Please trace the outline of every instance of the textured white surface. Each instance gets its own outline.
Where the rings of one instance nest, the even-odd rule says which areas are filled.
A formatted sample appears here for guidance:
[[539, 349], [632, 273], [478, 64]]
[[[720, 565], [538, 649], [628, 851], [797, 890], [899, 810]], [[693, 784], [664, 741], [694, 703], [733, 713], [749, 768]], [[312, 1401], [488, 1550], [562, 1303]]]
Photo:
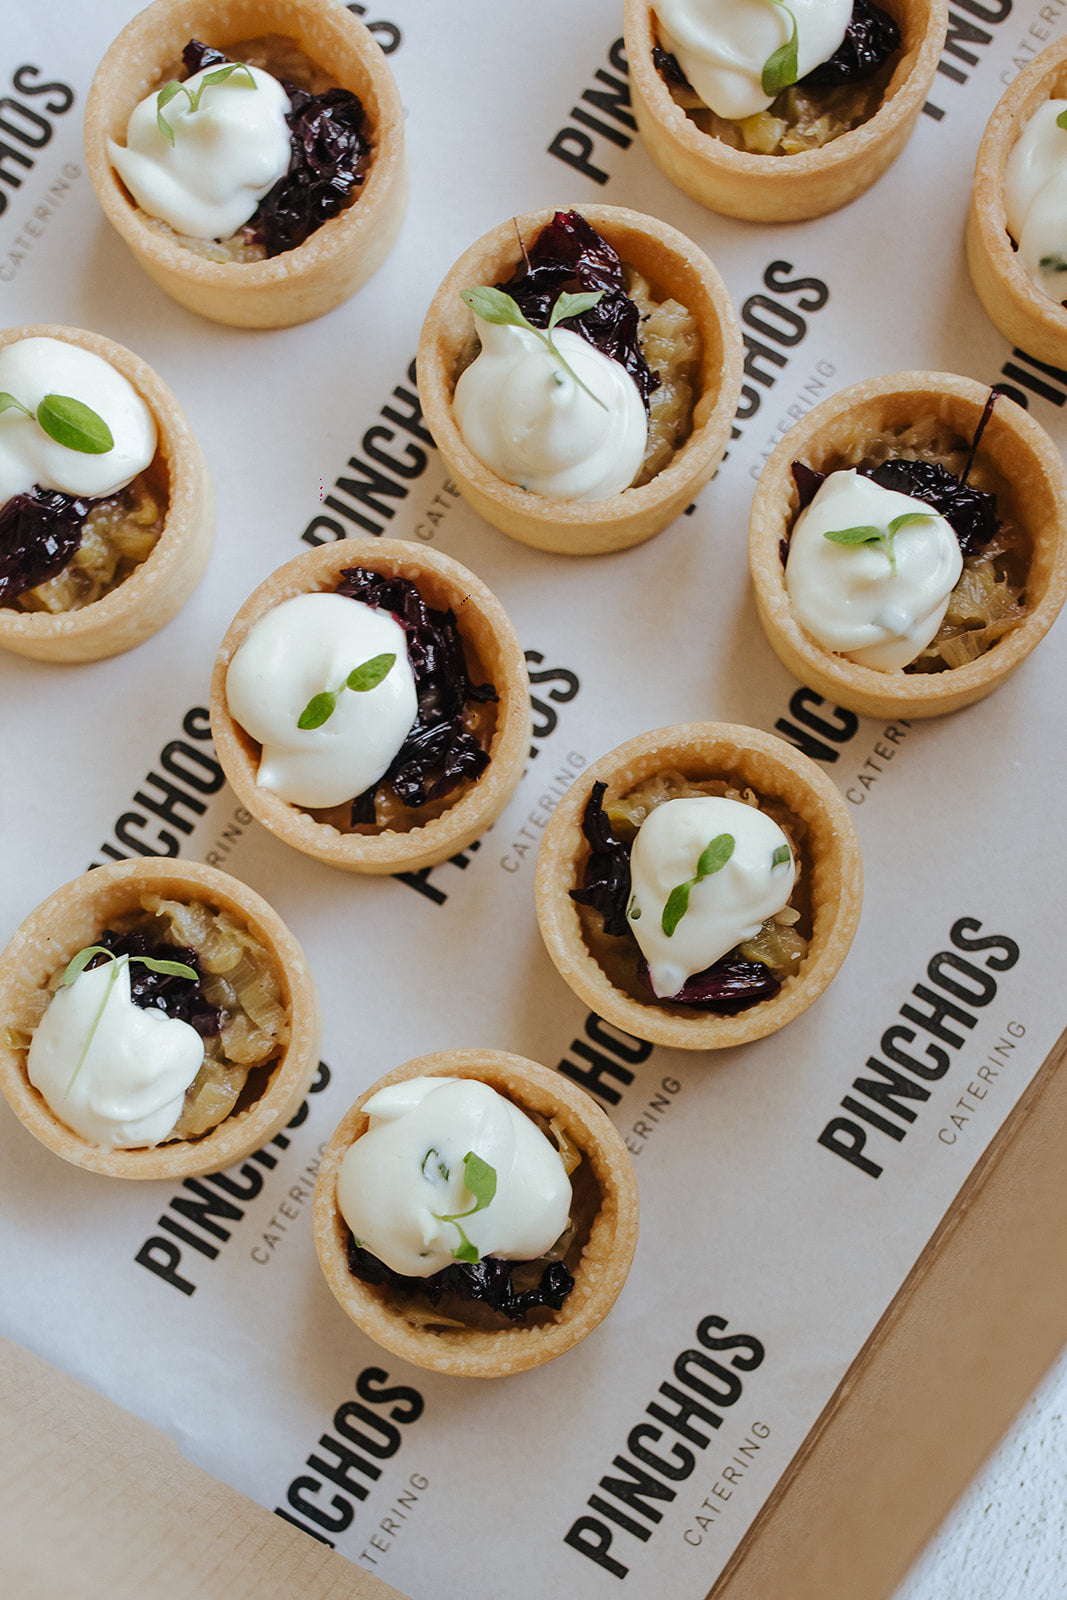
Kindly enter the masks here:
[[1063, 1425], [1067, 1406], [1067, 1350], [894, 1594], [892, 1600], [1047, 1600], [1060, 1600], [1067, 1592], [1067, 1431]]

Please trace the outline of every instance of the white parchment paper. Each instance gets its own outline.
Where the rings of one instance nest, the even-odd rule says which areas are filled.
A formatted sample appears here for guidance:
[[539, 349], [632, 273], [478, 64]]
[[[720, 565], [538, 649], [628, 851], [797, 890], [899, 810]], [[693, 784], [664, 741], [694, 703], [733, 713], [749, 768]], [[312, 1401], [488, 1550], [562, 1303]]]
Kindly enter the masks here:
[[[114, 0], [89, 9], [58, 0], [45, 11], [7, 16], [0, 62], [0, 291], [5, 322], [51, 321], [94, 328], [135, 349], [173, 386], [205, 449], [218, 493], [218, 540], [206, 578], [178, 618], [130, 656], [76, 668], [0, 658], [5, 747], [0, 938], [58, 884], [111, 855], [179, 852], [237, 873], [274, 903], [307, 949], [324, 998], [324, 1066], [299, 1125], [220, 1185], [122, 1185], [66, 1168], [0, 1115], [3, 1331], [168, 1430], [192, 1459], [421, 1600], [495, 1591], [510, 1598], [664, 1592], [697, 1600], [714, 1581], [1063, 1026], [1061, 939], [1064, 625], [994, 697], [956, 716], [908, 727], [852, 718], [798, 688], [764, 643], [748, 589], [745, 542], [749, 500], [764, 457], [791, 422], [833, 391], [871, 374], [910, 367], [951, 370], [1021, 389], [1035, 418], [1062, 442], [1067, 378], [1012, 352], [982, 314], [966, 273], [961, 241], [975, 146], [1002, 88], [1063, 26], [1065, 0], [972, 0], [909, 147], [879, 185], [841, 213], [807, 224], [759, 227], [713, 216], [670, 187], [604, 100], [624, 83], [620, 16], [607, 0], [503, 8], [483, 0], [403, 0], [353, 9], [380, 27], [406, 106], [413, 194], [401, 238], [387, 264], [355, 300], [302, 329], [251, 333], [212, 326], [175, 305], [148, 282], [104, 221], [83, 171], [81, 111], [96, 62], [129, 13]], [[515, 211], [597, 199], [662, 215], [708, 250], [733, 294], [752, 344], [738, 439], [693, 511], [648, 545], [614, 557], [566, 560], [514, 544], [466, 509], [417, 427], [410, 368], [426, 303], [448, 266], [474, 238]], [[214, 773], [203, 708], [215, 649], [238, 605], [323, 516], [359, 531], [330, 498], [392, 535], [431, 543], [474, 568], [503, 599], [530, 654], [536, 707], [532, 762], [512, 805], [476, 848], [411, 882], [350, 878], [292, 854], [252, 823]], [[542, 949], [532, 912], [535, 848], [554, 803], [581, 767], [635, 732], [697, 717], [746, 723], [807, 742], [852, 803], [866, 862], [866, 907], [852, 955], [824, 999], [777, 1037], [713, 1058], [645, 1048], [606, 1029], [562, 986]], [[636, 1263], [618, 1306], [596, 1335], [552, 1366], [494, 1385], [436, 1378], [383, 1353], [347, 1322], [320, 1280], [308, 1207], [318, 1152], [359, 1090], [397, 1062], [434, 1048], [505, 1047], [593, 1080], [637, 1162], [644, 1219]], [[817, 1142], [904, 1007], [929, 1011], [929, 964], [945, 950], [976, 963], [985, 987], [952, 965], [934, 966], [982, 998], [959, 999], [950, 1070], [885, 1131], [866, 1123], [868, 1172]], [[372, 426], [390, 427], [413, 473], [370, 507], [337, 489]], [[680, 1432], [646, 1408], [679, 1412], [679, 1399], [703, 1407]], [[576, 106], [614, 130], [611, 139], [571, 114]], [[960, 940], [996, 938], [968, 956]]]

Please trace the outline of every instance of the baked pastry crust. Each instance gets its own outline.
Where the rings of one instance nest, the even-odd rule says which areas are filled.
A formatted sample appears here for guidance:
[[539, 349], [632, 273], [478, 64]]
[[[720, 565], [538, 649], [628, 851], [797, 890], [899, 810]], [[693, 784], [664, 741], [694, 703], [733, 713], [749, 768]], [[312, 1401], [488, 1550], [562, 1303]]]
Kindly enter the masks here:
[[[404, 541], [374, 538], [331, 542], [294, 558], [261, 583], [237, 614], [220, 647], [212, 676], [210, 700], [212, 733], [220, 763], [241, 802], [270, 832], [297, 850], [344, 870], [376, 874], [416, 870], [445, 860], [478, 837], [502, 811], [519, 783], [528, 756], [530, 725], [529, 685], [523, 650], [501, 603], [475, 575], [443, 553]], [[439, 817], [405, 832], [388, 830], [374, 835], [341, 832], [256, 784], [260, 747], [229, 714], [224, 685], [230, 660], [254, 624], [277, 604], [298, 594], [335, 589], [344, 570], [356, 566], [412, 580], [431, 607], [454, 610], [460, 635], [472, 646], [485, 677], [498, 691], [497, 713], [487, 769], [461, 791], [454, 804]]]
[[997, 399], [978, 450], [1010, 485], [1010, 501], [1000, 509], [1015, 518], [1029, 536], [1031, 552], [1026, 588], [1026, 617], [973, 662], [937, 673], [880, 672], [827, 650], [799, 627], [788, 596], [780, 550], [800, 507], [790, 467], [795, 459], [824, 472], [840, 464], [838, 453], [857, 439], [927, 418], [938, 419], [968, 441], [974, 436], [990, 391], [972, 379], [944, 373], [902, 372], [865, 380], [824, 401], [785, 434], [767, 461], [752, 502], [749, 531], [749, 558], [757, 607], [765, 633], [780, 660], [798, 678], [830, 701], [872, 717], [928, 717], [963, 708], [990, 693], [1016, 669], [1050, 628], [1067, 597], [1067, 475], [1057, 446], [1023, 409], [1005, 397]]
[[[651, 538], [683, 511], [716, 470], [724, 455], [740, 394], [743, 352], [737, 319], [729, 294], [716, 268], [693, 242], [665, 223], [624, 208], [593, 204], [530, 211], [499, 225], [473, 244], [456, 262], [436, 292], [423, 325], [417, 356], [418, 385], [424, 416], [442, 456], [466, 500], [492, 525], [529, 546], [561, 553], [586, 555], [623, 549]], [[647, 278], [657, 298], [675, 298], [696, 317], [704, 344], [692, 431], [668, 465], [648, 483], [595, 501], [576, 502], [547, 498], [506, 482], [481, 463], [465, 443], [452, 411], [458, 361], [474, 331], [473, 315], [460, 299], [460, 292], [474, 285], [490, 285], [510, 277], [521, 258], [519, 237], [533, 241], [558, 210], [575, 209], [615, 248], [621, 258]]]
[[1042, 291], [1027, 272], [1008, 235], [1004, 199], [1004, 178], [1007, 159], [1035, 111], [1049, 99], [1067, 97], [1067, 38], [1050, 45], [1019, 74], [998, 103], [988, 123], [979, 146], [966, 231], [966, 250], [971, 279], [988, 317], [1009, 342], [1037, 358], [1061, 367], [1067, 364], [1067, 309]]
[[126, 652], [156, 632], [180, 610], [199, 582], [209, 557], [214, 533], [214, 498], [204, 458], [173, 393], [147, 363], [126, 348], [96, 333], [54, 325], [34, 324], [0, 330], [0, 349], [25, 339], [45, 336], [84, 349], [104, 359], [133, 384], [152, 412], [158, 428], [157, 454], [165, 464], [169, 481], [169, 506], [163, 531], [149, 557], [115, 588], [87, 606], [65, 613], [30, 612], [0, 605], [0, 647], [21, 655], [59, 662], [90, 661]]
[[[399, 231], [408, 195], [402, 103], [386, 58], [370, 32], [337, 0], [155, 0], [117, 36], [98, 67], [86, 104], [85, 135], [88, 172], [104, 212], [149, 276], [176, 301], [207, 318], [233, 326], [276, 327], [306, 322], [337, 306], [364, 285], [387, 257]], [[206, 260], [147, 225], [109, 161], [107, 140], [124, 143], [128, 119], [135, 105], [162, 83], [167, 64], [177, 59], [191, 36], [219, 48], [270, 32], [287, 37], [362, 101], [373, 151], [370, 167], [354, 202], [295, 249], [255, 264], [219, 263]]]
[[[761, 730], [730, 724], [690, 722], [638, 735], [587, 768], [558, 804], [543, 837], [536, 868], [537, 917], [548, 953], [567, 985], [602, 1018], [637, 1038], [674, 1048], [706, 1050], [733, 1047], [773, 1033], [804, 1011], [825, 989], [846, 957], [858, 922], [862, 896], [862, 861], [848, 806], [828, 777], [806, 755]], [[740, 787], [751, 787], [762, 800], [777, 799], [808, 827], [802, 847], [811, 895], [812, 931], [808, 951], [796, 976], [786, 978], [778, 995], [732, 1017], [665, 1001], [640, 1002], [612, 983], [585, 942], [579, 910], [569, 891], [578, 887], [589, 849], [580, 828], [593, 783], [606, 783], [605, 803], [625, 795], [646, 780], [671, 767], [694, 781], [723, 777]]]
[[92, 1144], [62, 1123], [27, 1078], [26, 1051], [8, 1045], [0, 1034], [0, 1089], [24, 1126], [45, 1146], [65, 1160], [88, 1171], [131, 1179], [179, 1178], [214, 1173], [240, 1161], [269, 1141], [293, 1117], [317, 1069], [321, 1029], [318, 998], [303, 950], [275, 911], [247, 885], [212, 867], [175, 858], [145, 858], [100, 866], [57, 889], [28, 916], [0, 955], [0, 1012], [7, 1026], [16, 1028], [35, 1012], [32, 1005], [42, 987], [82, 949], [93, 943], [111, 920], [140, 909], [140, 897], [145, 891], [187, 901], [198, 900], [231, 913], [248, 927], [273, 959], [290, 1021], [290, 1039], [271, 1069], [262, 1093], [202, 1137], [147, 1148], [107, 1150]]
[[[463, 1377], [492, 1378], [526, 1370], [555, 1358], [584, 1339], [606, 1316], [623, 1288], [636, 1248], [638, 1229], [637, 1179], [621, 1136], [591, 1097], [565, 1077], [526, 1058], [494, 1050], [449, 1050], [423, 1056], [394, 1069], [363, 1093], [335, 1131], [320, 1165], [314, 1204], [314, 1231], [320, 1264], [332, 1293], [347, 1315], [377, 1343], [419, 1367]], [[523, 1108], [561, 1119], [564, 1129], [590, 1164], [602, 1199], [579, 1264], [574, 1270], [575, 1286], [551, 1322], [492, 1331], [473, 1328], [417, 1328], [400, 1311], [388, 1304], [382, 1290], [358, 1280], [348, 1271], [346, 1247], [347, 1228], [336, 1201], [339, 1167], [348, 1148], [370, 1125], [361, 1107], [380, 1088], [418, 1076], [470, 1078], [484, 1082]]]
[[786, 156], [769, 156], [736, 150], [698, 129], [671, 97], [653, 62], [654, 20], [648, 0], [625, 0], [624, 34], [634, 116], [650, 156], [673, 183], [708, 209], [753, 221], [795, 221], [824, 215], [854, 200], [877, 180], [903, 150], [925, 102], [947, 35], [947, 0], [879, 0], [901, 27], [902, 47], [880, 108], [871, 119], [819, 149]]

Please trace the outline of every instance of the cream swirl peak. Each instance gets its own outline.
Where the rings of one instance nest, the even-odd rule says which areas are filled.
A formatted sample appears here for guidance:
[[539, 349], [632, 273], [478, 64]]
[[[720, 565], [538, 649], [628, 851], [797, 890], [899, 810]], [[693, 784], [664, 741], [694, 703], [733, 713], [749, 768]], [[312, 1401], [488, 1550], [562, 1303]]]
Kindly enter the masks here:
[[[572, 1197], [571, 1186], [558, 1150], [525, 1113], [488, 1085], [472, 1079], [417, 1077], [380, 1089], [363, 1106], [371, 1125], [344, 1154], [337, 1185], [338, 1206], [358, 1243], [397, 1273], [427, 1278], [460, 1259], [536, 1260], [551, 1248], [567, 1227]], [[472, 1155], [493, 1173], [489, 1202], [466, 1184]]]
[[853, 10], [851, 0], [737, 0], [653, 0], [661, 45], [674, 55], [693, 89], [710, 109], [723, 118], [739, 120], [767, 109], [774, 97], [763, 90], [763, 70], [770, 58], [796, 36], [796, 81], [832, 57], [844, 40]]
[[[218, 239], [230, 237], [252, 217], [262, 199], [288, 171], [292, 150], [287, 117], [290, 100], [281, 83], [262, 69], [234, 64], [223, 81], [205, 81], [220, 76], [218, 67], [207, 67], [186, 80], [180, 93], [160, 104], [164, 90], [154, 92], [136, 106], [129, 119], [125, 148], [109, 139], [108, 148], [112, 164], [142, 210], [191, 238]], [[173, 137], [160, 126], [161, 116]]]
[[1019, 257], [1036, 286], [1058, 303], [1067, 300], [1067, 130], [1058, 119], [1067, 113], [1067, 99], [1054, 99], [1042, 104], [1028, 122], [1009, 155], [1004, 174], [1004, 201], [1008, 231], [1018, 247]]

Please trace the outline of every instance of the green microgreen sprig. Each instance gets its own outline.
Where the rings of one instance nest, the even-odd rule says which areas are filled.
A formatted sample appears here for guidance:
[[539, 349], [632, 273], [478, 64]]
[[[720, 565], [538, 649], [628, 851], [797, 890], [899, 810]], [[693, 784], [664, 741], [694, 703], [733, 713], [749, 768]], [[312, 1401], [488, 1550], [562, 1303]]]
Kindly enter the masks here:
[[891, 572], [896, 577], [897, 571], [893, 541], [897, 532], [907, 525], [934, 516], [934, 511], [904, 513], [892, 519], [885, 531], [873, 525], [861, 525], [839, 530], [828, 531], [823, 535], [827, 540], [843, 546], [857, 546], [869, 543], [881, 544], [889, 560]]
[[325, 690], [312, 697], [303, 710], [297, 722], [298, 729], [306, 731], [320, 728], [332, 716], [340, 696], [346, 688], [361, 693], [377, 687], [384, 679], [396, 661], [396, 653], [383, 653], [366, 661], [351, 671], [336, 691]]
[[1056, 123], [1057, 127], [1067, 132], [1067, 109], [1058, 115], [1056, 119]]
[[774, 51], [764, 64], [761, 82], [763, 93], [773, 98], [784, 89], [796, 83], [798, 78], [798, 34], [796, 17], [784, 0], [772, 0], [773, 4], [779, 5], [786, 13], [791, 23], [791, 38]]
[[48, 436], [61, 445], [83, 454], [104, 454], [114, 449], [114, 438], [107, 424], [94, 410], [73, 397], [51, 394], [44, 396], [37, 407], [36, 413], [8, 392], [0, 392], [0, 414], [10, 410], [17, 410], [37, 423]]
[[792, 859], [790, 850], [787, 844], [776, 847], [772, 855], [772, 869], [778, 866], [790, 863]]
[[[450, 1223], [456, 1227], [461, 1243], [452, 1252], [454, 1259], [476, 1264], [480, 1258], [477, 1249], [468, 1238], [460, 1225], [460, 1221], [474, 1215], [488, 1207], [496, 1193], [497, 1175], [494, 1168], [473, 1152], [468, 1152], [464, 1158], [464, 1184], [475, 1199], [475, 1205], [466, 1212], [452, 1215], [433, 1214], [437, 1221]], [[436, 1151], [430, 1151], [427, 1156], [436, 1155]]]
[[666, 937], [671, 937], [688, 909], [690, 892], [700, 882], [721, 870], [733, 855], [736, 841], [733, 835], [725, 833], [717, 836], [705, 847], [698, 860], [696, 873], [693, 878], [676, 886], [671, 892], [665, 904], [661, 919], [661, 927]]
[[605, 291], [590, 291], [575, 294], [564, 292], [559, 295], [552, 309], [547, 328], [542, 330], [530, 323], [514, 299], [504, 291], [488, 286], [476, 286], [461, 292], [461, 298], [475, 314], [487, 323], [520, 327], [533, 334], [546, 346], [552, 355], [569, 374], [575, 383], [603, 409], [608, 410], [608, 406], [579, 376], [561, 353], [551, 336], [558, 323], [579, 316], [599, 303]]
[[[64, 1092], [64, 1099], [68, 1096], [87, 1058], [112, 993], [120, 968], [120, 959], [115, 953], [100, 945], [94, 945], [84, 948], [74, 956], [66, 968], [60, 987], [69, 987], [96, 957], [104, 957], [110, 962], [111, 968], [104, 992], [70, 1079]], [[193, 968], [182, 962], [139, 956], [128, 956], [128, 963], [136, 962], [157, 973], [184, 978], [196, 982], [199, 976]]]
[[203, 91], [208, 87], [220, 84], [228, 80], [235, 72], [242, 71], [246, 73], [252, 90], [258, 87], [251, 70], [245, 63], [233, 62], [214, 70], [203, 77], [194, 89], [190, 89], [186, 83], [171, 79], [160, 89], [157, 99], [157, 125], [160, 132], [173, 147], [175, 140], [174, 130], [163, 114], [163, 109], [180, 93], [184, 93], [189, 101], [188, 115], [195, 114], [199, 107]]

